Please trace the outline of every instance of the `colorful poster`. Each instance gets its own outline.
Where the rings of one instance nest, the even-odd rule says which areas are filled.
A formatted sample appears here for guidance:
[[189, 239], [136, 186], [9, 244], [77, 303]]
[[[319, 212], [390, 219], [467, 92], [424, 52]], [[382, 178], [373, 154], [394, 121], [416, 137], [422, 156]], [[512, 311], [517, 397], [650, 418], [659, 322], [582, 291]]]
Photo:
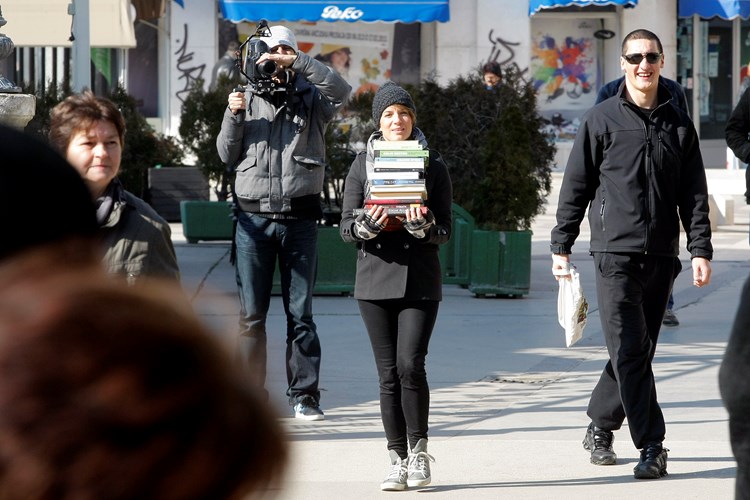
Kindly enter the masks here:
[[[283, 23], [295, 33], [300, 50], [332, 67], [342, 75], [352, 87], [354, 94], [377, 89], [382, 83], [391, 78], [394, 24], [388, 23], [380, 23], [368, 24], [366, 29], [356, 23], [337, 22], [333, 23], [329, 22], [312, 23], [304, 22]], [[255, 30], [255, 24], [239, 23], [238, 30], [242, 42]]]
[[532, 38], [530, 75], [538, 95], [538, 105], [540, 112], [547, 122], [548, 131], [554, 134], [556, 140], [562, 141], [574, 139], [582, 115], [595, 104], [598, 85], [598, 40], [592, 35], [599, 27], [599, 19], [532, 19]]

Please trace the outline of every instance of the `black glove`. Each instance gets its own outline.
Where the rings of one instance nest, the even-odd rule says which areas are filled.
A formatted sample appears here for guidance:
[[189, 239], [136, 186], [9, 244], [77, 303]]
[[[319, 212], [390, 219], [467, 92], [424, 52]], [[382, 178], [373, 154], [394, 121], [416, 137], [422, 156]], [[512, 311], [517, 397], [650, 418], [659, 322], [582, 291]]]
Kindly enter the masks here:
[[403, 220], [404, 228], [417, 239], [423, 239], [429, 227], [435, 224], [435, 218], [431, 211], [427, 210], [426, 214], [410, 221]]
[[355, 220], [353, 231], [357, 237], [363, 240], [368, 240], [377, 236], [380, 231], [384, 228], [384, 225], [379, 224], [369, 213], [362, 213]]

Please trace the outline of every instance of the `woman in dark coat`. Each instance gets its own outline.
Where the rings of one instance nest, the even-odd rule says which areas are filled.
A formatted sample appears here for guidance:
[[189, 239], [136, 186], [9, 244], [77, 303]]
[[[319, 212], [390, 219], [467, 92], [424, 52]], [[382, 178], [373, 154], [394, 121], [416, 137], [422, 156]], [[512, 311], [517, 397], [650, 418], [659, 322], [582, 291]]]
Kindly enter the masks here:
[[381, 415], [387, 439], [391, 465], [388, 475], [381, 485], [381, 490], [402, 490], [408, 487], [425, 486], [431, 482], [429, 463], [433, 458], [427, 454], [427, 441], [429, 406], [429, 388], [426, 376], [425, 361], [442, 294], [441, 270], [437, 246], [448, 241], [451, 234], [452, 187], [448, 171], [439, 154], [431, 150], [424, 174], [427, 197], [424, 203], [425, 210], [413, 206], [406, 209], [404, 215], [389, 215], [387, 205], [375, 205], [356, 217], [353, 210], [363, 208], [369, 198], [371, 185], [366, 172], [373, 170], [376, 141], [397, 141], [414, 140], [427, 150], [426, 138], [415, 125], [416, 109], [410, 95], [402, 88], [389, 81], [379, 89], [373, 100], [373, 117], [379, 128], [368, 140], [367, 150], [356, 157], [346, 178], [341, 228], [341, 237], [348, 242], [356, 242], [358, 248], [357, 271], [354, 293], [371, 342], [379, 376]]

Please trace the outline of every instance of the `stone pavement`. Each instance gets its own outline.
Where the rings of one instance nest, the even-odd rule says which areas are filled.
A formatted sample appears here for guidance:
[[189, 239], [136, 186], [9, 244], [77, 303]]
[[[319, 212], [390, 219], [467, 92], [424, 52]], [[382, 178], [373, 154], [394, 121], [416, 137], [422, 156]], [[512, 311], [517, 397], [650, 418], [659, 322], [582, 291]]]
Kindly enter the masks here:
[[[573, 253], [590, 303], [589, 321], [582, 342], [567, 350], [556, 314], [557, 284], [551, 275], [548, 243], [562, 173], [556, 171], [546, 213], [537, 217], [533, 226], [531, 292], [521, 299], [476, 298], [464, 288], [447, 284], [426, 364], [431, 387], [430, 452], [437, 460], [432, 466], [433, 482], [429, 487], [394, 493], [379, 492], [379, 484], [387, 470], [387, 451], [379, 414], [377, 376], [369, 344], [354, 298], [338, 296], [315, 297], [314, 310], [323, 349], [321, 388], [326, 421], [309, 423], [293, 420], [285, 399], [284, 342], [285, 320], [279, 296], [273, 299], [269, 320], [269, 365], [268, 388], [289, 432], [293, 455], [284, 482], [264, 496], [282, 499], [368, 499], [386, 496], [470, 499], [630, 499], [640, 497], [695, 499], [732, 499], [735, 467], [728, 439], [727, 416], [720, 399], [717, 382], [718, 369], [738, 303], [739, 293], [750, 268], [748, 245], [749, 210], [742, 197], [736, 198], [734, 226], [720, 226], [714, 234], [715, 255], [711, 285], [700, 290], [691, 286], [689, 256], [682, 254], [684, 271], [674, 284], [675, 310], [682, 325], [663, 329], [654, 365], [660, 401], [667, 421], [668, 477], [655, 481], [635, 481], [631, 470], [639, 458], [625, 426], [616, 433], [617, 466], [592, 466], [580, 443], [589, 420], [585, 414], [588, 397], [607, 358], [599, 323], [586, 223]], [[228, 263], [228, 243], [185, 244], [178, 223], [172, 229], [185, 286], [200, 316], [228, 343], [234, 336], [238, 308], [232, 267]], [[744, 172], [709, 171], [709, 175], [728, 176], [744, 183]]]

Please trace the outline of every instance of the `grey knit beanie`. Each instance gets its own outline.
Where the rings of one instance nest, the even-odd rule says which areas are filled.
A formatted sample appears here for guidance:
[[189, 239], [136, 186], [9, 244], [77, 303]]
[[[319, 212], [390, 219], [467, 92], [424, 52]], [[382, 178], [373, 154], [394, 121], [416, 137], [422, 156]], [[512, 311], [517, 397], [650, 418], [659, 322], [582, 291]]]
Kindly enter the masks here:
[[372, 109], [372, 113], [376, 126], [378, 125], [383, 112], [388, 107], [395, 104], [401, 104], [411, 109], [416, 116], [416, 108], [410, 94], [404, 89], [391, 81], [387, 81], [379, 88], [373, 99]]

